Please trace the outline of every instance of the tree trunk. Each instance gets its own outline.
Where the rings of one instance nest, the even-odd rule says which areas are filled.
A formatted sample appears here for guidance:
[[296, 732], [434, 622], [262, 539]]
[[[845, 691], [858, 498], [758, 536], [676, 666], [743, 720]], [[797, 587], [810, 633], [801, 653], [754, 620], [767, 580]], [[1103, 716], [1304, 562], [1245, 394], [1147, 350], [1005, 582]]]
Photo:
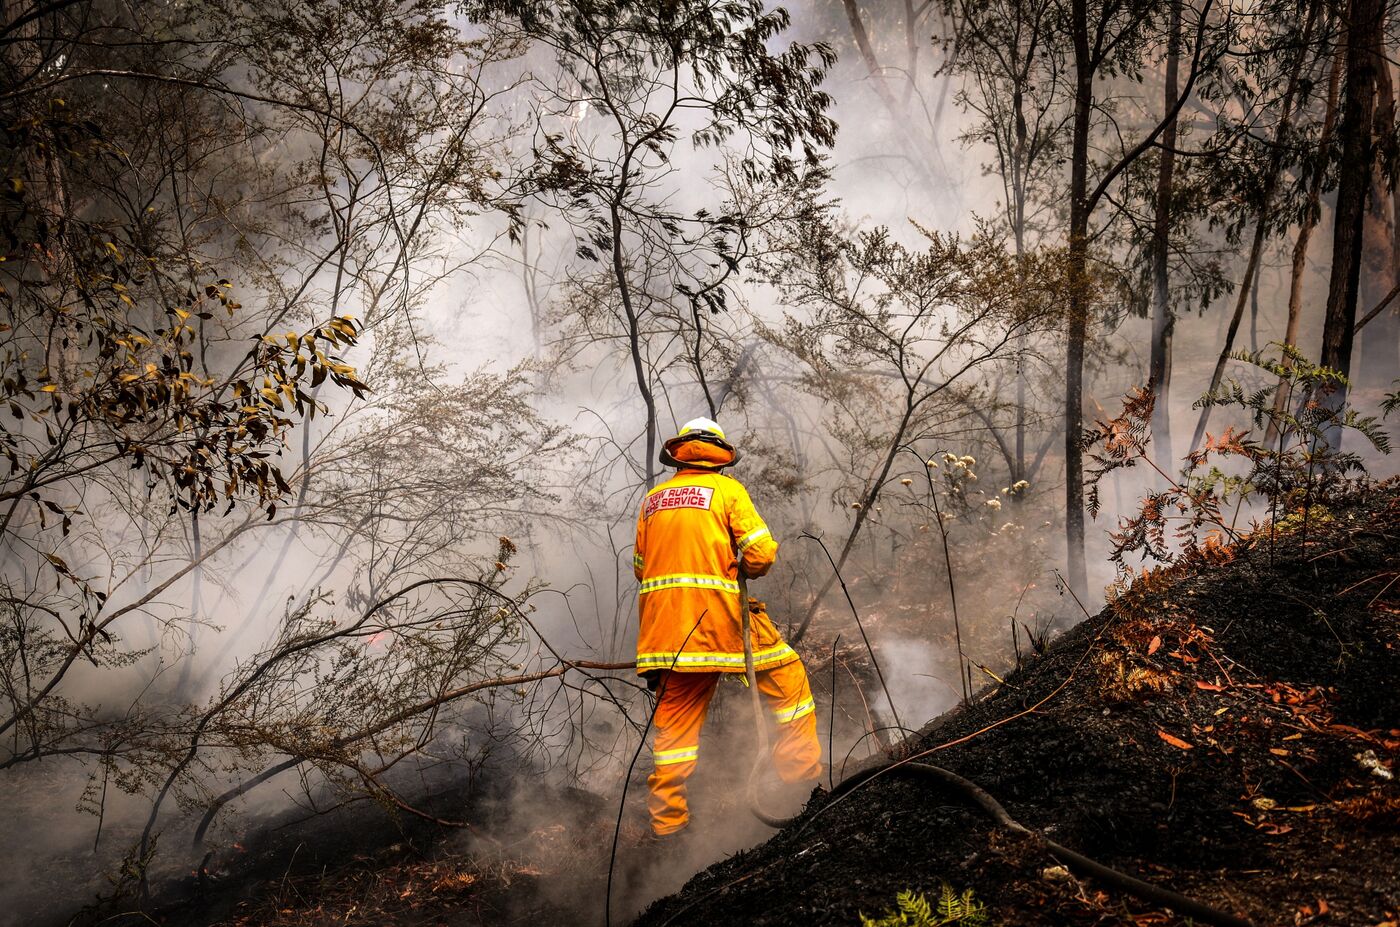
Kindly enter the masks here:
[[[1172, 366], [1172, 345], [1175, 317], [1170, 299], [1169, 282], [1170, 233], [1177, 122], [1172, 116], [1163, 133], [1156, 196], [1156, 212], [1153, 235], [1153, 321], [1148, 388], [1155, 394], [1151, 431], [1155, 458], [1162, 471], [1171, 472], [1175, 458], [1170, 431], [1170, 389]], [[1181, 0], [1173, 0], [1171, 6], [1164, 95], [1164, 113], [1171, 113], [1178, 102], [1178, 77], [1181, 41]]]
[[1072, 0], [1072, 23], [1076, 77], [1071, 152], [1070, 219], [1068, 256], [1069, 295], [1066, 325], [1067, 349], [1065, 405], [1064, 409], [1066, 486], [1065, 506], [1066, 538], [1066, 581], [1073, 593], [1082, 599], [1087, 590], [1087, 576], [1085, 560], [1085, 523], [1082, 457], [1084, 352], [1087, 332], [1087, 245], [1088, 212], [1087, 191], [1088, 145], [1093, 103], [1093, 65], [1089, 45], [1087, 0]]
[[[1394, 198], [1388, 189], [1382, 165], [1378, 157], [1373, 164], [1370, 196], [1363, 220], [1362, 267], [1359, 295], [1361, 308], [1368, 310], [1382, 302], [1396, 285], [1400, 264], [1396, 260], [1397, 239], [1395, 225]], [[1383, 310], [1368, 323], [1357, 347], [1358, 361], [1357, 384], [1373, 388], [1387, 388], [1400, 370], [1400, 309], [1393, 300], [1390, 307]], [[1382, 63], [1377, 68], [1376, 100], [1373, 138], [1383, 138], [1394, 131], [1395, 105], [1394, 90], [1388, 64]]]
[[[1325, 165], [1319, 165], [1310, 182], [1306, 207], [1293, 249], [1287, 322], [1284, 337], [1284, 345], [1296, 348], [1300, 324], [1303, 280], [1311, 237], [1320, 216], [1322, 187], [1325, 174]], [[1335, 126], [1340, 93], [1340, 84], [1344, 50], [1344, 45], [1339, 45], [1334, 55], [1329, 80], [1327, 103], [1318, 149], [1325, 152], [1330, 145]], [[1285, 378], [1281, 377], [1274, 400], [1274, 417], [1265, 433], [1265, 443], [1271, 445], [1279, 432], [1275, 423], [1284, 410], [1289, 398], [1289, 390]], [[1285, 353], [1281, 363], [1287, 369], [1292, 369], [1292, 359]]]
[[[1023, 259], [1025, 251], [1027, 176], [1028, 129], [1024, 113], [1024, 96], [1018, 83], [1012, 98], [1014, 144], [1011, 168], [1012, 207], [1010, 214], [1017, 265], [1018, 280], [1024, 273]], [[1023, 331], [1017, 338], [1016, 361], [1016, 411], [1014, 443], [1015, 447], [1011, 483], [1026, 479], [1026, 413], [1027, 387], [1025, 360], [1028, 347], [1028, 335]], [[1013, 504], [1023, 504], [1028, 497], [1025, 492], [1012, 494]]]
[[[1361, 246], [1367, 199], [1372, 183], [1375, 148], [1372, 136], [1373, 112], [1376, 95], [1377, 74], [1381, 61], [1380, 48], [1383, 5], [1381, 0], [1351, 0], [1348, 6], [1346, 72], [1340, 128], [1342, 148], [1334, 223], [1333, 252], [1322, 343], [1321, 364], [1348, 376], [1350, 371], [1362, 252]], [[1341, 387], [1325, 399], [1331, 408], [1340, 409], [1345, 405], [1347, 388]], [[1334, 448], [1339, 445], [1341, 435], [1333, 433], [1327, 439]]]
[[[901, 104], [890, 87], [886, 73], [887, 69], [881, 65], [863, 20], [857, 0], [843, 0], [843, 5], [859, 52], [868, 69], [871, 85], [887, 112], [902, 144], [907, 150], [909, 162], [930, 189], [938, 189], [943, 186], [946, 173], [942, 168], [942, 160], [937, 138], [932, 136], [918, 137], [913, 129], [907, 106]], [[915, 77], [912, 64], [916, 59], [916, 52], [908, 59], [912, 65], [906, 76], [909, 91], [906, 95], [906, 101], [912, 94]], [[928, 163], [929, 155], [940, 164], [936, 173]]]
[[[627, 322], [628, 345], [635, 378], [645, 411], [645, 486], [648, 490], [655, 484], [657, 460], [657, 427], [655, 399], [646, 371], [639, 317], [632, 301], [632, 295], [622, 243], [623, 226], [620, 205], [623, 194], [621, 190], [610, 207], [612, 243], [612, 265], [620, 299]], [[628, 162], [624, 161], [623, 174], [625, 187]]]
[[[1212, 395], [1218, 390], [1253, 286], [1257, 284], [1259, 265], [1267, 233], [1271, 205], [1282, 168], [1282, 157], [1294, 114], [1295, 100], [1307, 60], [1311, 36], [1320, 9], [1317, 0], [1310, 5], [1297, 60], [1281, 103], [1279, 122], [1275, 132], [1253, 239], [1235, 308], [1220, 350], [1207, 393]], [[1200, 447], [1212, 410], [1210, 405], [1202, 407], [1190, 446], [1193, 450]]]

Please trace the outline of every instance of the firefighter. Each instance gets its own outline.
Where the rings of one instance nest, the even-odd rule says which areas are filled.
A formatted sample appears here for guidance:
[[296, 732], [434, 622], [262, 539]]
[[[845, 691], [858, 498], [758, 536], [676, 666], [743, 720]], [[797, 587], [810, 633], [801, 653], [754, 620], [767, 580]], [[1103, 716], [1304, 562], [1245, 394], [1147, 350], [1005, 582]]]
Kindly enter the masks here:
[[[637, 667], [657, 696], [654, 724], [656, 729], [648, 805], [653, 832], [660, 838], [683, 830], [689, 821], [685, 782], [696, 768], [706, 711], [722, 673], [746, 674], [742, 636], [739, 570], [747, 579], [765, 575], [774, 562], [778, 546], [742, 484], [721, 472], [740, 458], [717, 423], [703, 418], [689, 421], [664, 446], [660, 462], [678, 470], [672, 478], [649, 491], [639, 512], [633, 566], [640, 585]], [[821, 772], [814, 703], [807, 676], [797, 653], [782, 639], [760, 603], [751, 599], [751, 638], [756, 681], [778, 728], [772, 759], [783, 782], [815, 784]]]

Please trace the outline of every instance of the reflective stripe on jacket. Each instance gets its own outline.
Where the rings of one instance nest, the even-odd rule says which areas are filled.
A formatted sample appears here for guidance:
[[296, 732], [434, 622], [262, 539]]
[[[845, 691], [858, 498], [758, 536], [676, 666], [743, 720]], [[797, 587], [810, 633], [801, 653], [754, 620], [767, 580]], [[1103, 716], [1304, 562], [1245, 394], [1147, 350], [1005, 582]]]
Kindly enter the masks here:
[[[742, 557], [748, 577], [762, 576], [773, 565], [778, 545], [755, 509], [747, 490], [736, 480], [720, 473], [696, 469], [682, 469], [671, 479], [649, 491], [638, 516], [633, 564], [639, 587], [640, 628], [637, 659], [638, 672], [672, 669], [682, 672], [744, 672], [739, 585], [737, 579], [738, 558]], [[755, 669], [770, 669], [798, 659], [761, 609], [751, 613]]]

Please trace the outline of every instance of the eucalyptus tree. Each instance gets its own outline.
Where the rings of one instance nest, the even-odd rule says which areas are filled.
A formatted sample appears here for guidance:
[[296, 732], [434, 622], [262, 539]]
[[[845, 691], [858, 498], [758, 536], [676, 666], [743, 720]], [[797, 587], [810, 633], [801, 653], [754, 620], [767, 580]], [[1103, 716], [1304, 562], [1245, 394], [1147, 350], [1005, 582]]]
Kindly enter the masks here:
[[[1170, 394], [1175, 316], [1170, 295], [1169, 274], [1174, 183], [1177, 151], [1178, 117], [1173, 115], [1165, 127], [1161, 138], [1152, 240], [1152, 331], [1148, 383], [1156, 398], [1152, 425], [1154, 449], [1159, 463], [1170, 467], [1173, 455], [1170, 425]], [[1179, 75], [1182, 39], [1182, 0], [1170, 0], [1168, 19], [1163, 98], [1163, 111], [1175, 113], [1179, 96]]]
[[[1207, 139], [1203, 168], [1217, 192], [1219, 220], [1228, 243], [1237, 241], [1250, 222], [1253, 229], [1232, 312], [1207, 391], [1213, 394], [1219, 387], [1250, 297], [1258, 291], [1257, 279], [1266, 245], [1271, 236], [1282, 234], [1302, 211], [1286, 341], [1296, 338], [1303, 259], [1318, 207], [1331, 133], [1326, 114], [1316, 148], [1307, 144], [1320, 91], [1328, 87], [1325, 78], [1335, 40], [1335, 21], [1326, 5], [1317, 0], [1291, 1], [1257, 10], [1240, 36], [1241, 53], [1225, 56], [1203, 90], [1203, 98], [1219, 112], [1216, 131]], [[1192, 438], [1191, 449], [1200, 446], [1212, 407], [1208, 404], [1201, 409]], [[1290, 174], [1308, 179], [1316, 192], [1307, 192], [1290, 182]]]
[[[970, 3], [948, 0], [945, 16], [957, 26], [946, 42], [951, 49], [947, 67], [968, 77], [966, 85], [956, 96], [957, 105], [976, 116], [976, 122], [961, 137], [965, 144], [990, 146], [993, 160], [983, 169], [998, 178], [1002, 196], [995, 226], [1009, 235], [1018, 258], [1041, 246], [1053, 247], [1058, 238], [1057, 207], [1063, 185], [1059, 161], [1064, 157], [1069, 115], [1066, 49], [1050, 39], [1047, 20], [1056, 12], [1053, 0], [1018, 0], [1006, 3]], [[1037, 363], [1034, 347], [1021, 337], [1014, 357], [1015, 393], [1010, 444], [990, 414], [984, 420], [1007, 458], [1012, 483], [1029, 477], [1035, 466], [1027, 461], [1028, 420], [1036, 414], [1028, 408], [1028, 385], [1034, 376], [1027, 368]], [[982, 410], [986, 404], [978, 402], [973, 409]]]
[[[1192, 98], [1197, 81], [1218, 59], [1227, 29], [1210, 19], [1211, 2], [1178, 8], [1128, 0], [1011, 0], [989, 4], [949, 4], [955, 23], [953, 64], [974, 78], [960, 100], [980, 117], [966, 137], [993, 146], [997, 173], [1004, 177], [1006, 222], [1018, 248], [1025, 247], [1026, 206], [1038, 200], [1049, 207], [1037, 231], [1042, 244], [1063, 244], [1069, 272], [1063, 293], [1065, 353], [1062, 439], [1065, 463], [1065, 526], [1069, 585], [1080, 593], [1085, 585], [1082, 438], [1086, 349], [1091, 339], [1091, 321], [1101, 316], [1108, 323], [1139, 302], [1126, 258], [1142, 224], [1134, 213], [1142, 162], [1162, 147], [1179, 114]], [[1165, 65], [1186, 57], [1186, 71], [1164, 87], [1165, 111], [1154, 114], [1133, 90], [1154, 67], [1153, 49], [1166, 48]], [[1170, 159], [1159, 160], [1158, 201], [1166, 199], [1173, 184]], [[1025, 461], [1023, 426], [1018, 424], [1017, 461]], [[1171, 218], [1172, 205], [1163, 206], [1162, 217]], [[1160, 256], [1162, 229], [1155, 235]], [[1121, 235], [1124, 218], [1130, 227]]]
[[[4, 408], [0, 606], [0, 729], [6, 736], [1, 768], [60, 758], [92, 782], [155, 797], [144, 846], [166, 823], [161, 799], [173, 794], [185, 810], [220, 776], [255, 765], [281, 746], [289, 727], [253, 733], [236, 718], [286, 696], [289, 725], [318, 713], [352, 732], [432, 701], [433, 694], [488, 678], [538, 645], [532, 631], [500, 638], [494, 604], [469, 607], [447, 622], [425, 592], [421, 607], [375, 611], [378, 630], [413, 643], [397, 653], [355, 638], [356, 666], [381, 698], [335, 705], [326, 670], [347, 638], [326, 628], [336, 608], [366, 610], [409, 582], [485, 574], [496, 587], [517, 577], [497, 540], [541, 512], [553, 488], [533, 462], [569, 443], [526, 400], [527, 370], [453, 372], [423, 327], [431, 304], [464, 266], [463, 230], [475, 225], [483, 238], [509, 234], [517, 217], [510, 114], [500, 101], [516, 84], [496, 68], [518, 54], [517, 38], [484, 28], [468, 35], [439, 3], [58, 4], [13, 0], [5, 5], [0, 83], [6, 195], [0, 206]], [[407, 755], [426, 741], [398, 738]], [[286, 648], [322, 634], [323, 646]]]
[[[723, 314], [755, 221], [740, 202], [717, 199], [682, 209], [677, 181], [682, 171], [692, 192], [732, 171], [755, 183], [805, 183], [834, 137], [835, 125], [825, 113], [830, 101], [819, 87], [833, 56], [825, 46], [783, 42], [789, 14], [752, 0], [694, 0], [662, 5], [588, 0], [561, 4], [492, 0], [468, 5], [473, 17], [515, 23], [519, 39], [549, 58], [534, 82], [536, 179], [544, 199], [573, 230], [583, 269], [575, 274], [570, 301], [587, 342], [615, 342], [620, 347], [641, 407], [642, 461], [631, 464], [637, 479], [649, 486], [656, 478], [659, 421], [667, 370], [677, 364], [690, 372], [700, 400], [716, 411], [708, 364], [725, 353], [705, 319]], [[737, 153], [730, 159], [714, 152], [720, 146]]]
[[1116, 0], [1071, 0], [1060, 5], [1050, 23], [1057, 39], [1070, 47], [1073, 72], [1072, 109], [1069, 171], [1067, 247], [1069, 280], [1065, 319], [1067, 354], [1065, 381], [1065, 429], [1067, 582], [1080, 595], [1086, 587], [1083, 457], [1082, 447], [1085, 351], [1097, 287], [1091, 269], [1092, 222], [1097, 209], [1119, 177], [1154, 146], [1192, 95], [1197, 80], [1219, 51], [1207, 52], [1207, 46], [1228, 30], [1209, 28], [1210, 0], [1186, 14], [1188, 33], [1192, 36], [1190, 63], [1176, 103], [1151, 127], [1132, 137], [1113, 132], [1101, 163], [1091, 156], [1091, 147], [1103, 128], [1105, 80], [1141, 73], [1145, 50], [1160, 33], [1162, 6], [1156, 3]]
[[[1377, 147], [1374, 129], [1379, 72], [1388, 67], [1384, 44], [1386, 4], [1378, 0], [1349, 0], [1345, 15], [1347, 42], [1339, 134], [1340, 150], [1331, 265], [1322, 339], [1321, 365], [1346, 377], [1350, 374], [1359, 293], [1367, 198], [1372, 194]], [[1345, 380], [1325, 400], [1333, 410], [1345, 409], [1348, 385]], [[1327, 437], [1334, 447], [1341, 440], [1340, 430], [1335, 430]]]

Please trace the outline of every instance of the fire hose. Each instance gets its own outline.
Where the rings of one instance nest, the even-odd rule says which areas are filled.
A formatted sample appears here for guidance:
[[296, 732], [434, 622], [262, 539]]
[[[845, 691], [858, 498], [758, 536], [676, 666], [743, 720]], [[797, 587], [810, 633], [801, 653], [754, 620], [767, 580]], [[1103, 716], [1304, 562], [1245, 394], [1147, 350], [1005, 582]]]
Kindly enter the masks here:
[[755, 672], [751, 631], [751, 614], [746, 579], [741, 564], [738, 573], [738, 581], [741, 607], [743, 644], [744, 648], [746, 683], [749, 690], [759, 748], [749, 774], [747, 786], [750, 811], [763, 823], [776, 829], [781, 829], [794, 821], [797, 817], [779, 817], [768, 813], [762, 808], [758, 793], [758, 775], [770, 752], [770, 743]]

